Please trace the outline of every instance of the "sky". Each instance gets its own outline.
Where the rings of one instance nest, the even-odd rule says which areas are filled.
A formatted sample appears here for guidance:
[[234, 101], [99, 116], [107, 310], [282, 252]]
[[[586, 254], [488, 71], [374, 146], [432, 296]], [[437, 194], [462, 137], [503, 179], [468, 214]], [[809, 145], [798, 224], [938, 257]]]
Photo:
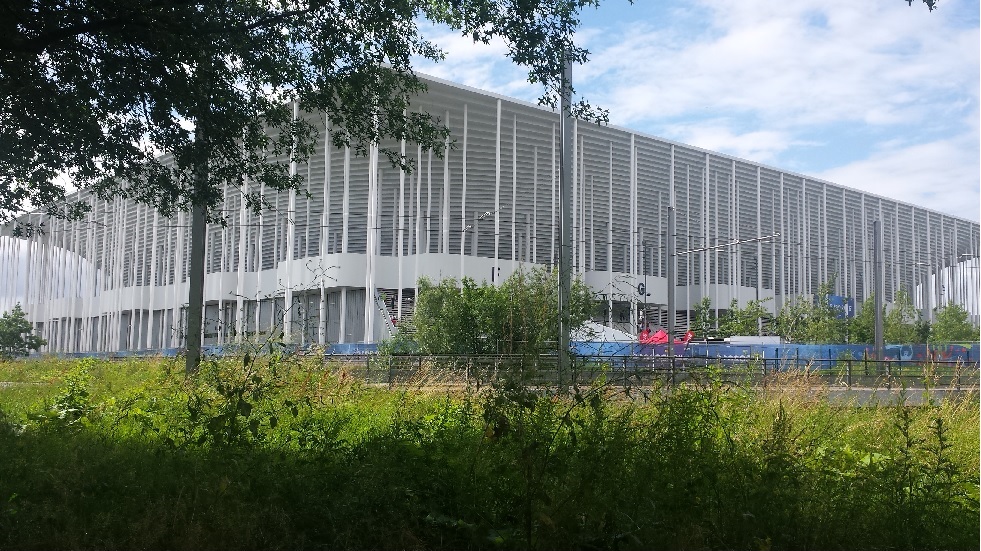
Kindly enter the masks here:
[[[933, 13], [919, 0], [908, 6], [906, 0], [707, 0], [703, 1], [645, 0], [605, 0], [598, 9], [587, 8], [576, 40], [591, 52], [589, 62], [572, 70], [577, 97], [609, 110], [611, 124], [803, 174], [975, 221], [981, 220], [981, 152], [979, 96], [981, 81], [981, 38], [978, 1], [942, 0]], [[448, 54], [439, 64], [420, 59], [415, 68], [422, 73], [529, 101], [536, 101], [542, 90], [527, 83], [525, 70], [507, 60], [505, 44], [477, 45], [445, 28], [430, 27], [423, 32]]]

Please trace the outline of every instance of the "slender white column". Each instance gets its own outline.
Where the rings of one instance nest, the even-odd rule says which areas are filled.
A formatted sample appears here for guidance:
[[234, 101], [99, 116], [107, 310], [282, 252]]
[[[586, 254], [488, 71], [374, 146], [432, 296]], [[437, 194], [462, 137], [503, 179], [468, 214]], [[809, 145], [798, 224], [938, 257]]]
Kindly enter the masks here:
[[[320, 223], [320, 255], [321, 269], [326, 271], [325, 258], [330, 252], [329, 244], [330, 230], [329, 232], [331, 185], [331, 128], [329, 120], [325, 126], [324, 153], [324, 195], [323, 210]], [[327, 322], [327, 307], [328, 295], [326, 290], [327, 284], [327, 274], [322, 272], [320, 278], [319, 324], [318, 331], [318, 344], [327, 346]], [[405, 155], [403, 141], [402, 155]]]
[[[425, 226], [425, 252], [428, 253], [432, 252], [433, 234], [432, 222], [433, 218], [433, 207], [432, 202], [433, 198], [432, 175], [433, 156], [431, 150], [427, 150], [427, 165], [426, 178], [427, 184]], [[438, 239], [437, 241], [437, 250], [438, 248]]]
[[[762, 229], [762, 221], [763, 215], [762, 210], [761, 189], [762, 185], [761, 178], [761, 168], [757, 165], [756, 172], [756, 237], [763, 236]], [[762, 287], [763, 273], [763, 246], [761, 242], [757, 240], [756, 247], [756, 299], [760, 298], [760, 292]]]
[[[74, 219], [71, 223], [72, 255], [72, 269], [73, 279], [71, 283], [72, 294], [69, 301], [70, 305], [71, 328], [71, 351], [78, 352], [82, 350], [82, 325], [84, 318], [84, 313], [78, 304], [83, 301], [82, 294], [82, 258], [81, 254], [82, 248], [81, 243], [84, 236], [80, 230], [78, 221]], [[20, 241], [18, 239], [18, 267], [20, 256], [19, 251]]]
[[367, 219], [366, 265], [365, 318], [365, 327], [364, 342], [374, 342], [374, 332], [377, 309], [375, 301], [376, 292], [375, 265], [375, 257], [378, 245], [376, 223], [379, 197], [378, 186], [378, 145], [373, 143], [369, 150], [368, 204]]
[[614, 281], [613, 258], [613, 189], [613, 140], [609, 141], [608, 186], [608, 192], [607, 194], [608, 204], [606, 242], [606, 264], [608, 275], [607, 300], [607, 325], [611, 327], [613, 323]]
[[[573, 178], [574, 188], [578, 196], [578, 210], [574, 210], [578, 227], [578, 245], [574, 244], [573, 250], [577, 252], [577, 262], [573, 263], [577, 273], [584, 274], [586, 266], [585, 259], [585, 176], [584, 143], [584, 136], [573, 140], [573, 158], [578, 160], [573, 166]], [[573, 138], [578, 137], [578, 120], [573, 120]], [[574, 227], [574, 236], [576, 235]]]
[[182, 298], [181, 291], [183, 284], [182, 280], [186, 258], [185, 240], [186, 236], [185, 226], [186, 222], [183, 210], [177, 214], [176, 219], [172, 219], [176, 224], [174, 247], [174, 270], [172, 327], [168, 339], [169, 346], [179, 348], [183, 346], [179, 337], [186, 331], [181, 322], [181, 306], [184, 302]]
[[247, 255], [247, 240], [249, 229], [247, 216], [246, 195], [250, 186], [249, 178], [246, 176], [243, 182], [243, 186], [240, 191], [238, 226], [238, 257], [236, 291], [235, 341], [239, 343], [243, 343], [246, 326], [245, 319], [244, 285]]
[[147, 287], [147, 291], [150, 295], [148, 303], [149, 311], [149, 317], [147, 325], [147, 331], [146, 348], [154, 348], [154, 341], [159, 329], [155, 323], [155, 316], [157, 279], [158, 275], [157, 265], [159, 260], [158, 254], [159, 228], [160, 223], [158, 210], [153, 209], [153, 219], [151, 231], [150, 253], [149, 280]]
[[[467, 180], [468, 158], [468, 104], [464, 102], [463, 109], [462, 166], [462, 174], [461, 205], [460, 212], [461, 216], [460, 227], [460, 279], [461, 287], [463, 278], [466, 277], [465, 265], [467, 230]], [[472, 251], [471, 254], [475, 255], [477, 251]]]
[[94, 196], [89, 196], [90, 212], [88, 216], [86, 257], [88, 261], [87, 287], [86, 291], [87, 303], [85, 307], [86, 322], [85, 326], [85, 350], [92, 351], [98, 350], [98, 344], [95, 340], [95, 333], [100, 313], [98, 281], [98, 261], [101, 257], [96, 247], [96, 228], [98, 217], [99, 207], [103, 205], [102, 201], [97, 200]]
[[[893, 288], [894, 298], [896, 295], [897, 291], [901, 289], [901, 267], [899, 251], [900, 251], [900, 237], [899, 208], [898, 203], [894, 203], [894, 214], [893, 249], [892, 253], [894, 281]], [[911, 236], [910, 241], [915, 241]], [[909, 297], [912, 301], [912, 296]]]
[[[289, 189], [288, 206], [286, 215], [286, 259], [283, 324], [283, 333], [285, 342], [292, 342], [293, 295], [292, 282], [292, 270], [290, 266], [294, 258], [295, 236], [296, 196], [295, 190]], [[290, 159], [289, 171], [291, 178], [297, 174], [297, 165], [294, 158], [296, 144], [291, 152]], [[293, 121], [299, 117], [299, 103], [293, 102]]]
[[550, 172], [551, 184], [551, 213], [550, 236], [550, 252], [549, 261], [550, 265], [556, 265], [558, 261], [555, 249], [556, 245], [558, 228], [557, 223], [557, 206], [558, 200], [556, 186], [556, 124], [552, 123], [552, 136], [550, 152], [551, 152], [551, 168]]
[[[677, 318], [677, 255], [669, 254], [666, 259], [669, 264], [667, 272], [668, 278], [666, 303], [670, 305], [668, 309], [668, 326], [674, 329]], [[668, 191], [668, 205], [671, 209], [676, 207], [676, 183], [675, 179], [676, 169], [676, 158], [675, 145], [670, 145]], [[666, 249], [670, 252], [677, 251], [677, 228], [669, 223], [666, 237], [668, 241]], [[674, 335], [669, 329], [669, 342], [673, 343]], [[668, 216], [672, 216], [670, 209]]]
[[[396, 315], [400, 323], [403, 317], [403, 289], [404, 285], [403, 276], [403, 271], [405, 227], [405, 191], [406, 175], [405, 170], [399, 169], [399, 176], [398, 205], [397, 213], [398, 219], [398, 226], [396, 243], [397, 249], [397, 310]], [[400, 154], [404, 160], [406, 154], [406, 144], [405, 140], [400, 140]], [[462, 244], [462, 233], [461, 235], [461, 246]]]
[[342, 230], [341, 253], [349, 253], [349, 248], [350, 196], [350, 148], [345, 146], [344, 150], [343, 167], [343, 181], [342, 204]]
[[[145, 262], [146, 254], [146, 236], [149, 230], [147, 221], [149, 217], [149, 209], [144, 205], [139, 205], [137, 212], [137, 233], [134, 242], [134, 251], [133, 258], [134, 266], [141, 267], [139, 278], [134, 278], [133, 285], [133, 297], [141, 295], [147, 290], [142, 285], [147, 269]], [[133, 333], [136, 339], [134, 349], [142, 349], [144, 334], [143, 330], [144, 310], [142, 300], [134, 301], [134, 314], [131, 318], [137, 323]], [[140, 224], [139, 212], [143, 211], [143, 222]], [[134, 277], [136, 272], [136, 267], [134, 267]]]
[[496, 120], [495, 143], [495, 179], [494, 228], [494, 254], [492, 280], [495, 281], [499, 267], [500, 253], [500, 229], [501, 207], [500, 201], [501, 173], [501, 124], [502, 104], [500, 98], [496, 102]]
[[[24, 308], [31, 314], [34, 305], [37, 301], [33, 299], [34, 286], [33, 283], [37, 273], [34, 269], [34, 265], [36, 242], [36, 238], [33, 234], [25, 236], [26, 250], [24, 263], [25, 267]], [[29, 214], [26, 218], [26, 224], [32, 224], [32, 218]], [[35, 317], [32, 314], [31, 318]]]
[[10, 251], [10, 242], [15, 238], [4, 235], [5, 228], [0, 228], [0, 258], [3, 258], [3, 263], [0, 267], [0, 276], [2, 276], [2, 280], [0, 280], [0, 302], [0, 309], [4, 312], [10, 311], [16, 302], [15, 295], [12, 288], [12, 276], [11, 272], [16, 261]]
[[[450, 142], [448, 136], [444, 142], [443, 169], [443, 195], [442, 218], [441, 229], [442, 241], [440, 253], [450, 254], [450, 195], [451, 191], [449, 162], [450, 152]], [[448, 109], [445, 113], [445, 126], [450, 129], [450, 114]]]
[[[706, 152], [704, 156], [704, 164], [702, 178], [701, 217], [700, 241], [699, 246], [705, 247], [709, 246], [709, 207], [710, 203], [709, 198], [709, 156]], [[709, 269], [708, 265], [709, 251], [703, 251], [699, 253], [701, 264], [701, 287], [700, 298], [708, 296], [709, 290]]]
[[[731, 176], [730, 180], [729, 227], [731, 234], [730, 238], [734, 240], [742, 238], [739, 234], [739, 189], [736, 177], [736, 163], [734, 159], [730, 163]], [[739, 245], [731, 248], [728, 256], [730, 260], [730, 299], [739, 299], [738, 289], [741, 284], [742, 279], [741, 274], [741, 250]]]
[[[721, 266], [719, 260], [720, 249], [716, 248], [711, 250], [713, 261], [714, 280], [713, 291], [714, 296], [712, 301], [714, 308], [714, 318], [716, 321], [716, 329], [719, 316], [720, 305], [719, 296], [719, 291], [722, 286], [721, 275]], [[714, 198], [714, 207], [712, 221], [713, 230], [712, 237], [712, 245], [718, 245], [720, 241], [719, 228], [719, 199], [718, 194], [719, 190], [718, 175], [717, 170], [714, 174], [713, 190]]]
[[516, 228], [517, 210], [517, 116], [514, 112], [512, 124], [512, 157], [511, 161], [512, 171], [512, 189], [511, 212], [511, 268], [513, 272], [516, 269], [518, 252], [518, 242]]
[[533, 204], [531, 228], [531, 245], [530, 258], [532, 263], [537, 263], [538, 239], [538, 146], [533, 146], [533, 168], [532, 177], [533, 199]]
[[868, 237], [871, 230], [867, 217], [865, 202], [865, 195], [861, 194], [860, 199], [862, 237], [861, 256], [862, 280], [863, 296], [861, 297], [863, 301], [869, 299], [873, 293], [869, 285], [869, 279], [868, 275], [871, 267], [869, 263], [868, 252], [869, 246]]
[[[686, 263], [686, 277], [685, 290], [686, 294], [685, 319], [685, 331], [687, 332], [691, 326], [691, 315], [692, 307], [691, 293], [694, 282], [694, 258], [692, 254], [685, 255]], [[685, 213], [686, 223], [685, 250], [689, 250], [693, 248], [691, 223], [692, 215], [691, 193], [690, 164], [686, 163], [686, 209]]]
[[347, 310], [347, 297], [348, 287], [342, 287], [340, 293], [339, 316], [339, 331], [338, 342], [343, 344], [347, 342], [346, 334], [347, 332], [346, 326]]
[[420, 258], [422, 251], [422, 206], [421, 202], [422, 170], [422, 149], [420, 144], [417, 148], [417, 162], [415, 196], [415, 214], [414, 221], [415, 225], [414, 240], [414, 268], [415, 274], [414, 281], [416, 281], [415, 288], [416, 298], [418, 298], [418, 280], [420, 273], [419, 269], [420, 265]]
[[[224, 285], [224, 274], [231, 272], [231, 264], [233, 257], [231, 253], [233, 238], [229, 235], [230, 231], [227, 224], [220, 229], [220, 244], [217, 251], [212, 249], [212, 254], [218, 254], [218, 268], [216, 274], [218, 285], [216, 316], [216, 337], [218, 345], [224, 345], [226, 341], [225, 336], [228, 330], [228, 320], [226, 314], [227, 303]], [[228, 201], [228, 185], [226, 181], [223, 185], [222, 212], [222, 218], [227, 217], [229, 212]]]
[[[637, 237], [636, 230], [638, 230], [636, 197], [637, 193], [637, 150], [635, 134], [630, 134], [630, 150], [629, 173], [630, 180], [629, 207], [629, 227], [626, 236], [628, 243], [628, 265], [624, 266], [626, 274], [637, 274]], [[630, 333], [635, 332], [638, 323], [637, 316], [636, 296], [632, 291], [630, 295]]]

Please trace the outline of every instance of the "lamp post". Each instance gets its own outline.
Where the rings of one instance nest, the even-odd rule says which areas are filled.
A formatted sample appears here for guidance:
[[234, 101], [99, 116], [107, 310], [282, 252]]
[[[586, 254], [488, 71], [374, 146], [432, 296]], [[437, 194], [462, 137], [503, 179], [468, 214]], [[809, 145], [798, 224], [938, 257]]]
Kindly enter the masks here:
[[570, 320], [569, 303], [571, 296], [572, 216], [572, 167], [574, 162], [572, 146], [573, 142], [572, 127], [574, 123], [571, 102], [572, 89], [571, 84], [571, 60], [568, 52], [563, 51], [563, 67], [561, 79], [560, 108], [561, 141], [560, 154], [559, 199], [560, 222], [558, 306], [559, 320], [558, 380], [560, 389], [564, 393], [565, 376], [571, 366], [570, 347]]

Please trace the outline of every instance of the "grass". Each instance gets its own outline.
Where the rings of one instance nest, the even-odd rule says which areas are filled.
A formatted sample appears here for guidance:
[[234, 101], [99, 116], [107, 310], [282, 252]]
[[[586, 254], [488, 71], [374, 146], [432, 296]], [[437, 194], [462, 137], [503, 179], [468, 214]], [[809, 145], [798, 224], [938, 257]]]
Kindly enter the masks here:
[[377, 388], [360, 383], [341, 367], [271, 357], [210, 363], [192, 380], [184, 379], [181, 364], [172, 360], [80, 361], [41, 360], [0, 364], [0, 380], [19, 383], [0, 387], [0, 548], [277, 549], [978, 549], [979, 412], [977, 395], [914, 407], [895, 403], [860, 408], [833, 404], [813, 392], [811, 381], [785, 374], [763, 387], [731, 387], [716, 380], [651, 391], [644, 401], [600, 384], [563, 396], [506, 382], [480, 391], [459, 387], [437, 391]]

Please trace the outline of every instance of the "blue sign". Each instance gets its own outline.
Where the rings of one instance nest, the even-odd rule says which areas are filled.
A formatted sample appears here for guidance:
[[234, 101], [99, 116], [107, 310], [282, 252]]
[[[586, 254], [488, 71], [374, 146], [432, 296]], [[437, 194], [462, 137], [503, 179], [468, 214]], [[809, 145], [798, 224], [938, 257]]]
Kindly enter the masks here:
[[853, 318], [855, 314], [855, 302], [853, 298], [836, 295], [828, 295], [828, 305], [839, 312], [837, 316], [840, 319], [849, 318]]

